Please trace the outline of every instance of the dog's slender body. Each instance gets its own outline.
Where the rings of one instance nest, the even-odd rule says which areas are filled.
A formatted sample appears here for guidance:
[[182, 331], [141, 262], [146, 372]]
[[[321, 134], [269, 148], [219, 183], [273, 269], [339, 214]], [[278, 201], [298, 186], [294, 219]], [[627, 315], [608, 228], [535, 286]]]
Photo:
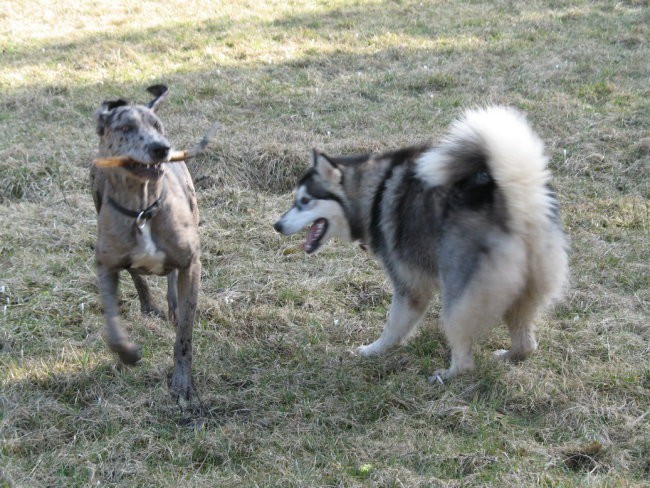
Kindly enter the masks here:
[[93, 166], [91, 170], [92, 193], [98, 216], [96, 258], [99, 287], [104, 309], [105, 326], [104, 335], [109, 348], [118, 354], [122, 362], [134, 365], [141, 357], [140, 348], [131, 342], [119, 323], [118, 290], [119, 271], [128, 270], [134, 282], [143, 313], [160, 313], [153, 302], [144, 274], [168, 275], [167, 297], [169, 318], [176, 327], [176, 342], [174, 348], [174, 369], [170, 386], [171, 396], [189, 399], [192, 393], [191, 369], [192, 357], [192, 333], [197, 301], [201, 268], [198, 229], [199, 216], [193, 182], [184, 162], [166, 163], [171, 148], [156, 112], [168, 89], [161, 84], [147, 89], [156, 97], [147, 105], [131, 105], [121, 99], [103, 103], [94, 116], [100, 141], [99, 152], [100, 157], [128, 156], [135, 162], [125, 167], [102, 169]]
[[533, 319], [560, 294], [568, 274], [566, 243], [559, 216], [557, 201], [549, 186], [543, 144], [520, 113], [507, 108], [493, 107], [483, 110], [469, 111], [451, 127], [450, 133], [439, 146], [419, 146], [388, 153], [350, 158], [331, 158], [317, 151], [313, 151], [312, 166], [297, 185], [295, 204], [274, 224], [277, 231], [290, 235], [312, 223], [303, 247], [308, 254], [317, 251], [326, 240], [336, 236], [349, 241], [359, 241], [370, 249], [381, 263], [392, 282], [394, 295], [387, 322], [379, 340], [357, 349], [361, 355], [380, 354], [405, 340], [423, 316], [436, 289], [441, 289], [442, 309], [442, 326], [451, 349], [451, 364], [448, 369], [437, 371], [431, 379], [445, 379], [474, 368], [472, 344], [482, 334], [503, 319], [511, 332], [511, 350], [496, 352], [503, 359], [522, 360], [537, 349]]

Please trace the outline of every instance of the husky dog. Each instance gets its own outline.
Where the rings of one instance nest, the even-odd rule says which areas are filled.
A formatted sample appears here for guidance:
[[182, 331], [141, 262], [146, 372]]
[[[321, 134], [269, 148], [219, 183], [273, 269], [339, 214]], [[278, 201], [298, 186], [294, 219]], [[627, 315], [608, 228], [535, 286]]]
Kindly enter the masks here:
[[382, 154], [348, 158], [333, 158], [313, 149], [311, 167], [298, 182], [294, 205], [273, 225], [278, 232], [289, 236], [312, 224], [302, 246], [306, 253], [315, 253], [329, 238], [338, 237], [346, 241], [358, 241], [369, 248], [381, 263], [391, 280], [394, 294], [387, 323], [379, 339], [356, 350], [364, 356], [380, 354], [407, 339], [423, 316], [436, 288], [441, 290], [442, 326], [451, 350], [451, 364], [448, 369], [436, 371], [430, 381], [447, 379], [474, 368], [472, 345], [479, 336], [502, 320], [507, 324], [512, 342], [511, 349], [494, 353], [503, 360], [522, 360], [537, 348], [533, 319], [560, 294], [568, 274], [567, 244], [561, 225], [557, 200], [548, 183], [547, 159], [542, 142], [519, 112], [503, 106], [467, 111], [453, 126], [438, 146], [422, 145]]

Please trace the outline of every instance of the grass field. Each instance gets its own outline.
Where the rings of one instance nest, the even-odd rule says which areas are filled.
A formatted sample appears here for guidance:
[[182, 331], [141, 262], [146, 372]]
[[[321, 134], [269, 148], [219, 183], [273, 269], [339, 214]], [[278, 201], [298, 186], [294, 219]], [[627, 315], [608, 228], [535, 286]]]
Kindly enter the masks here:
[[[648, 1], [357, 1], [277, 0], [101, 2], [24, 0], [0, 3], [0, 487], [179, 486], [261, 487], [598, 486], [650, 486], [650, 131], [650, 6]], [[440, 387], [427, 384], [427, 375], [446, 364], [448, 353], [438, 325], [438, 305], [433, 306], [419, 334], [409, 344], [377, 359], [358, 358], [348, 352], [380, 335], [392, 291], [377, 264], [356, 247], [333, 242], [316, 257], [305, 257], [298, 248], [301, 237], [284, 238], [273, 232], [272, 222], [290, 204], [292, 184], [306, 166], [312, 145], [333, 154], [365, 152], [436, 139], [464, 107], [504, 102], [524, 110], [547, 144], [571, 247], [572, 284], [563, 302], [540, 321], [540, 351], [524, 364], [499, 364], [489, 352], [508, 345], [506, 328], [498, 328], [477, 347], [477, 371]], [[148, 102], [145, 86], [163, 81], [173, 90], [161, 114], [174, 147], [188, 148], [215, 119], [224, 125], [208, 154], [190, 163], [200, 203], [203, 274], [194, 344], [197, 399], [187, 406], [171, 403], [167, 390], [174, 331], [165, 320], [141, 316], [133, 284], [123, 278], [121, 305], [126, 326], [145, 353], [139, 367], [120, 368], [101, 340], [102, 319], [94, 268], [95, 215], [88, 187], [88, 168], [97, 146], [91, 114], [103, 99], [119, 97]], [[163, 304], [164, 280], [155, 278], [157, 298]]]

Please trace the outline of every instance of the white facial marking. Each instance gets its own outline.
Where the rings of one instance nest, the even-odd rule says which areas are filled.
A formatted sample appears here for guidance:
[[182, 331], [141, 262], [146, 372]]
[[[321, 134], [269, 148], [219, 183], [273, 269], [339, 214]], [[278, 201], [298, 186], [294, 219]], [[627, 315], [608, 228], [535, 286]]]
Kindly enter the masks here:
[[328, 221], [328, 225], [326, 233], [320, 240], [324, 243], [328, 240], [334, 237], [339, 237], [346, 241], [351, 241], [349, 225], [342, 207], [336, 200], [326, 200], [313, 198], [309, 195], [304, 187], [300, 187], [296, 192], [296, 204], [280, 218], [279, 222], [282, 227], [282, 233], [286, 235], [291, 235], [297, 233], [317, 220], [323, 218]]

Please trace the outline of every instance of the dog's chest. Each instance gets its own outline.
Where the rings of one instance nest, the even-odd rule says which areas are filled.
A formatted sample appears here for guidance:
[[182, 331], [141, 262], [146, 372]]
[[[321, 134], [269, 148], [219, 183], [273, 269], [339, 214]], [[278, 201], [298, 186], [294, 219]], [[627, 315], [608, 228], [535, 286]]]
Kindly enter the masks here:
[[157, 247], [151, 235], [151, 229], [148, 221], [143, 227], [138, 229], [136, 233], [136, 245], [131, 254], [131, 268], [159, 275], [164, 274], [166, 254]]

